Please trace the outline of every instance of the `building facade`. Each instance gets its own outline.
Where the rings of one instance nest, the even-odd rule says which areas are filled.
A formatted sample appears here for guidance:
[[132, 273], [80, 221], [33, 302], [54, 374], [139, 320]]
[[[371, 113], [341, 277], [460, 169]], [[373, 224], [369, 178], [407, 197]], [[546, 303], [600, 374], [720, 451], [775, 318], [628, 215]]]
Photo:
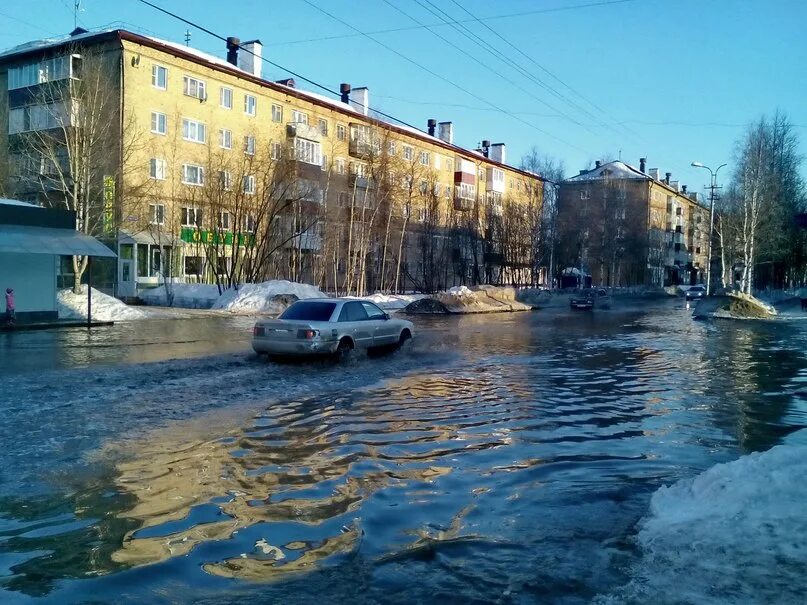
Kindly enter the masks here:
[[[224, 284], [279, 278], [310, 282], [337, 293], [362, 293], [374, 290], [433, 290], [466, 283], [527, 281], [536, 274], [535, 229], [528, 216], [540, 216], [544, 189], [541, 177], [506, 165], [505, 145], [486, 142], [472, 151], [454, 145], [454, 124], [429, 120], [425, 131], [384, 121], [370, 110], [369, 90], [343, 84], [338, 99], [302, 90], [290, 79], [273, 82], [262, 77], [261, 42], [228, 39], [226, 60], [184, 46], [123, 30], [92, 33], [78, 30], [63, 40], [24, 45], [0, 55], [0, 106], [7, 107], [0, 142], [0, 177], [11, 194], [46, 205], [82, 205], [86, 232], [108, 238], [118, 252], [114, 291], [120, 296], [134, 296], [138, 290], [174, 280]], [[85, 182], [84, 199], [70, 189]], [[73, 135], [92, 131], [95, 137]]]
[[592, 170], [584, 170], [560, 183], [557, 222], [559, 266], [575, 268], [590, 276], [594, 284], [606, 286], [650, 286], [693, 285], [704, 281], [708, 258], [709, 228], [709, 209], [703, 206], [697, 194], [671, 179], [671, 173], [660, 176], [658, 169], [646, 169], [646, 159], [641, 159], [639, 169], [619, 161], [603, 163], [598, 161]]

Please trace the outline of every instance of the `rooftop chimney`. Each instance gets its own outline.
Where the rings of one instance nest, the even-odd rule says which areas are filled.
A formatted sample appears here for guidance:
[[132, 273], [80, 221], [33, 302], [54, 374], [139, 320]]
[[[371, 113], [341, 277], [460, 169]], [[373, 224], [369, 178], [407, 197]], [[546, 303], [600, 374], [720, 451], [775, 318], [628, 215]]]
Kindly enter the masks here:
[[585, 169], [580, 169], [579, 171], [579, 175], [582, 175], [586, 173], [588, 171]]
[[428, 133], [431, 136], [435, 136], [435, 131], [437, 124], [437, 120], [435, 119], [430, 119], [427, 121]]
[[366, 116], [369, 111], [369, 89], [366, 87], [360, 87], [352, 90], [352, 99], [349, 104], [358, 112]]
[[490, 156], [489, 155], [489, 149], [491, 144], [489, 140], [482, 140], [481, 143], [479, 150], [486, 157]]
[[666, 172], [665, 175], [665, 181], [664, 181], [668, 186], [670, 183], [670, 181], [672, 174], [671, 172]]
[[501, 163], [505, 163], [505, 153], [506, 149], [504, 143], [497, 143], [490, 145], [489, 150], [488, 157], [494, 161]]
[[650, 168], [648, 172], [649, 176], [655, 180], [657, 181], [660, 180], [659, 177], [659, 169], [657, 168]]
[[350, 84], [346, 83], [341, 83], [340, 88], [341, 102], [348, 104], [350, 103], [349, 97], [351, 90]]
[[645, 173], [646, 171], [646, 158], [640, 158], [640, 172]]
[[601, 162], [600, 160], [596, 160], [595, 163], [595, 169], [598, 168], [600, 168], [601, 164]]
[[240, 40], [235, 37], [229, 37], [226, 39], [227, 55], [227, 62], [233, 65], [238, 66], [238, 49], [240, 44]]
[[[240, 46], [242, 52], [238, 53], [237, 60], [238, 67], [248, 73], [256, 77], [260, 78], [262, 73], [262, 43], [257, 39], [242, 43]], [[228, 54], [228, 62], [229, 60], [229, 52]]]
[[443, 141], [449, 144], [453, 144], [453, 122], [440, 122], [438, 125], [438, 138]]
[[286, 86], [290, 88], [294, 88], [296, 87], [296, 83], [294, 79], [292, 78], [287, 78], [285, 79], [277, 80], [276, 83]]

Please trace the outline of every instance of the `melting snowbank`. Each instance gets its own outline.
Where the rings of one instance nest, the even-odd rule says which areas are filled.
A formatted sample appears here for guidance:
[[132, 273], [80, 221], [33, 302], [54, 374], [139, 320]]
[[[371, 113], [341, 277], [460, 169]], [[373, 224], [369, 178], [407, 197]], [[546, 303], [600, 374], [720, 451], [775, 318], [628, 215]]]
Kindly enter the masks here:
[[[129, 306], [116, 298], [107, 295], [93, 288], [92, 293], [92, 318], [101, 321], [122, 321], [142, 319], [153, 316], [151, 312], [138, 308]], [[86, 319], [88, 303], [86, 286], [82, 286], [82, 294], [77, 295], [71, 289], [59, 291], [57, 295], [57, 306], [59, 318], [64, 319]]]
[[637, 538], [643, 556], [633, 571], [633, 579], [629, 584], [600, 602], [644, 602], [661, 599], [664, 603], [752, 603], [803, 602], [807, 572], [807, 445], [781, 445], [763, 453], [755, 453], [726, 464], [719, 464], [697, 476], [660, 489], [652, 496], [649, 515], [642, 524]]
[[384, 310], [398, 310], [406, 307], [413, 302], [424, 298], [428, 295], [420, 294], [400, 294], [402, 295], [376, 293], [362, 297], [347, 297], [359, 300], [366, 300], [372, 302]]
[[214, 303], [212, 308], [247, 314], [256, 313], [278, 313], [285, 309], [287, 305], [272, 298], [282, 295], [292, 295], [298, 299], [319, 298], [328, 297], [315, 286], [282, 280], [272, 280], [256, 284], [245, 284], [237, 290], [231, 289], [224, 292]]
[[[183, 308], [209, 309], [219, 297], [219, 291], [217, 285], [207, 284], [192, 284], [176, 283], [169, 286], [170, 292], [173, 296], [173, 306]], [[149, 305], [168, 306], [168, 298], [165, 285], [139, 292], [139, 298]]]

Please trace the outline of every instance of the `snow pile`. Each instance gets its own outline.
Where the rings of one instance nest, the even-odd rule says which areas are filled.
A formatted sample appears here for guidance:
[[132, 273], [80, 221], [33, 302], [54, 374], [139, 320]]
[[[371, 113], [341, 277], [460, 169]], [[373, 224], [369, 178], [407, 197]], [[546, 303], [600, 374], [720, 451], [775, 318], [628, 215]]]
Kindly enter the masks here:
[[[177, 283], [168, 285], [168, 292], [174, 295], [172, 307], [206, 309], [210, 309], [219, 297], [219, 291], [217, 285], [207, 284], [190, 284]], [[139, 292], [139, 298], [149, 305], [169, 306], [165, 285], [155, 288]]]
[[251, 314], [256, 313], [278, 313], [286, 307], [271, 298], [281, 295], [293, 295], [299, 299], [322, 298], [328, 297], [315, 286], [282, 280], [273, 280], [256, 284], [247, 284], [240, 286], [238, 290], [232, 289], [225, 291], [215, 302], [211, 308], [226, 310], [235, 313]]
[[[107, 295], [93, 288], [92, 293], [92, 319], [100, 321], [121, 321], [142, 319], [152, 316], [149, 312], [135, 307], [131, 307], [116, 298]], [[82, 294], [77, 295], [71, 289], [59, 291], [57, 295], [57, 305], [59, 319], [87, 319], [87, 293], [86, 286], [82, 286]]]
[[411, 303], [427, 296], [420, 294], [398, 295], [390, 295], [377, 293], [363, 297], [347, 297], [358, 300], [366, 300], [375, 304], [384, 310], [397, 310], [405, 308]]
[[787, 603], [803, 602], [804, 579], [807, 572], [807, 481], [807, 445], [781, 445], [763, 453], [755, 453], [726, 464], [715, 465], [700, 475], [660, 489], [652, 497], [649, 514], [638, 535], [638, 543], [644, 555], [635, 567], [632, 582], [602, 601], [609, 602], [648, 602], [662, 595], [676, 595], [675, 602], [686, 603]]
[[476, 294], [466, 286], [462, 285], [463, 286], [455, 286], [448, 289], [446, 293], [451, 295], [460, 297], [467, 296], [473, 297]]

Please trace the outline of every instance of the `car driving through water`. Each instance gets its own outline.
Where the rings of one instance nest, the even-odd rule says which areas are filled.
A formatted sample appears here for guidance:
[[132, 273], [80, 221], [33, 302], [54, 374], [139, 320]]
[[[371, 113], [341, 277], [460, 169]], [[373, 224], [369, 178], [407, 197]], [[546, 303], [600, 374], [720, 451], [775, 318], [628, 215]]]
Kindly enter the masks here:
[[303, 356], [334, 355], [339, 358], [346, 358], [355, 348], [370, 351], [399, 348], [414, 336], [414, 328], [412, 322], [392, 317], [372, 302], [348, 299], [307, 299], [293, 303], [276, 319], [258, 320], [253, 329], [252, 346], [256, 353], [274, 356]]

